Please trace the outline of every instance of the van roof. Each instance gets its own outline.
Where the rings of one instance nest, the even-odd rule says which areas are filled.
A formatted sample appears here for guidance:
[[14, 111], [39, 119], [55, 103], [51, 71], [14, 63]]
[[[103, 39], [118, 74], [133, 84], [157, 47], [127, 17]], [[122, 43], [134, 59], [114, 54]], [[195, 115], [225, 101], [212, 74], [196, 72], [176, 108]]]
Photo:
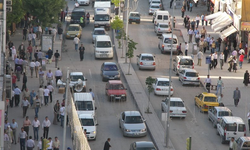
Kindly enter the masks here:
[[231, 112], [231, 110], [229, 108], [225, 107], [214, 107], [216, 110], [221, 111], [226, 111]]
[[[171, 34], [162, 34], [163, 38], [171, 38], [172, 36]], [[177, 36], [174, 34], [173, 33], [173, 38], [176, 38], [177, 40]]]
[[81, 72], [71, 72], [70, 75], [83, 75], [83, 73]]
[[190, 56], [176, 56], [177, 58], [182, 59], [192, 59], [192, 57]]
[[110, 38], [110, 36], [108, 35], [97, 35], [96, 37], [96, 41], [111, 41]]
[[155, 57], [151, 54], [149, 53], [141, 53], [142, 56], [150, 56]]
[[157, 78], [158, 81], [169, 81], [169, 79], [167, 78]]
[[93, 97], [92, 97], [91, 93], [86, 92], [84, 93], [74, 93], [74, 101], [93, 101]]
[[167, 11], [157, 10], [156, 13], [156, 15], [161, 14], [169, 14], [169, 12]]
[[244, 120], [243, 122], [242, 118], [234, 116], [225, 116], [221, 118], [227, 123], [235, 123], [244, 124]]
[[72, 12], [80, 12], [84, 11], [85, 13], [85, 9], [81, 8], [74, 8]]
[[126, 116], [141, 116], [140, 112], [138, 111], [126, 111], [124, 112]]
[[80, 114], [82, 113], [78, 114], [79, 119], [84, 118], [93, 118], [93, 114], [88, 114], [90, 113]]

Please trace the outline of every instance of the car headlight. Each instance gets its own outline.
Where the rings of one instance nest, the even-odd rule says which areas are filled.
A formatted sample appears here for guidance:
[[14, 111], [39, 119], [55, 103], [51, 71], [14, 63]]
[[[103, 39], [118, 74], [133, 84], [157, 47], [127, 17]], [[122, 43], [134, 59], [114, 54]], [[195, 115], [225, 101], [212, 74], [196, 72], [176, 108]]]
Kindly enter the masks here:
[[114, 97], [114, 95], [109, 95], [112, 97]]
[[95, 134], [96, 134], [96, 131], [93, 131], [90, 133]]
[[128, 129], [124, 129], [125, 132], [130, 132], [130, 130]]
[[142, 129], [141, 132], [143, 132], [147, 131], [146, 127], [145, 129]]
[[125, 94], [120, 95], [124, 97], [125, 97]]

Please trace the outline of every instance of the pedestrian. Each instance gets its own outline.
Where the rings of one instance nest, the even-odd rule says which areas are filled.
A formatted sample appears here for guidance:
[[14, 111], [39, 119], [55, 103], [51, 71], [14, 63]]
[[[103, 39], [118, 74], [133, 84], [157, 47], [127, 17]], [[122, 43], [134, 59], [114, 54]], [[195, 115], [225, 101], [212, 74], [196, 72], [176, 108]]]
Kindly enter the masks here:
[[182, 18], [184, 18], [185, 10], [184, 6], [182, 6], [181, 10], [182, 16]]
[[32, 45], [33, 47], [36, 46], [36, 36], [35, 32], [33, 32], [32, 37]]
[[12, 109], [14, 102], [14, 96], [15, 94], [13, 89], [12, 89], [10, 101], [10, 106]]
[[21, 90], [17, 87], [19, 86], [16, 86], [14, 90], [15, 96], [14, 94], [15, 100], [15, 107], [17, 107], [19, 105], [20, 99]]
[[29, 95], [30, 99], [30, 103], [32, 107], [33, 105], [35, 97], [36, 99], [36, 94], [34, 90], [32, 90]]
[[214, 69], [215, 69], [218, 63], [217, 58], [218, 60], [218, 56], [216, 51], [213, 55], [213, 57], [214, 61], [213, 59], [214, 65], [213, 64]]
[[188, 33], [189, 39], [189, 43], [193, 42], [192, 41], [192, 38], [194, 33], [192, 29], [189, 29]]
[[[211, 39], [209, 34], [209, 38], [207, 40], [209, 42], [209, 47], [208, 47], [208, 50], [209, 48], [212, 48], [212, 43], [214, 42], [213, 36]], [[214, 51], [213, 49], [212, 51]], [[210, 38], [210, 39], [209, 39]]]
[[26, 73], [27, 71], [27, 69], [26, 69], [28, 65], [28, 62], [25, 57], [23, 60], [22, 67], [23, 65], [23, 72]]
[[55, 54], [54, 52], [55, 65], [55, 69], [56, 68], [58, 67], [58, 63], [60, 56], [59, 52], [58, 51], [57, 49]]
[[209, 64], [210, 67], [210, 71], [214, 66], [214, 56], [212, 52], [210, 55], [210, 66]]
[[94, 93], [93, 93], [91, 88], [90, 87], [89, 92], [91, 95], [93, 99], [94, 100], [95, 100], [95, 96]]
[[249, 74], [247, 69], [246, 72], [244, 74], [244, 78], [243, 82], [245, 86], [248, 86], [249, 82]]
[[172, 8], [172, 4], [174, 0], [171, 0], [170, 3], [170, 10]]
[[53, 36], [53, 42], [55, 42], [57, 33], [57, 31], [55, 27], [53, 27], [53, 30], [52, 28], [51, 32]]
[[40, 86], [37, 92], [38, 92], [38, 97], [40, 100], [40, 104], [43, 105], [44, 104], [43, 101], [44, 103], [43, 98], [44, 94], [44, 90], [42, 85], [40, 85]]
[[50, 146], [46, 149], [48, 150], [52, 150], [52, 146], [53, 142], [51, 137], [48, 138], [49, 142], [48, 145]]
[[48, 90], [47, 86], [45, 86], [44, 91], [44, 102], [45, 106], [48, 106], [49, 92], [50, 94], [49, 88]]
[[186, 25], [187, 32], [188, 32], [191, 26], [190, 24], [190, 20], [189, 19]]
[[236, 150], [237, 148], [237, 143], [235, 141], [234, 137], [231, 137], [231, 139], [229, 145], [229, 150]]
[[189, 8], [190, 6], [190, 12], [192, 12], [193, 4], [191, 0], [189, 4], [190, 4]]
[[30, 98], [29, 94], [31, 93], [29, 91], [27, 87], [22, 93], [22, 99], [26, 98], [30, 103], [29, 97]]
[[26, 131], [25, 133], [23, 126], [21, 129], [21, 133], [20, 131], [18, 138], [18, 142], [20, 142], [20, 150], [25, 150], [25, 143], [27, 135]]
[[183, 6], [186, 11], [186, 0], [183, 0]]
[[22, 90], [20, 91], [22, 91], [27, 88], [26, 83], [27, 85], [27, 78], [26, 73], [23, 73], [23, 83]]
[[233, 58], [233, 70], [236, 74], [237, 66], [237, 60], [235, 55]]
[[229, 53], [229, 49], [228, 46], [226, 46], [223, 52], [224, 54], [224, 63], [226, 63], [227, 62], [227, 58]]
[[248, 121], [249, 133], [250, 131], [250, 109], [249, 112], [247, 114]]
[[86, 15], [87, 23], [88, 25], [89, 23], [90, 19], [89, 21], [90, 15], [88, 11]]
[[217, 96], [219, 89], [220, 91], [219, 95], [220, 94], [222, 94], [222, 87], [224, 87], [224, 84], [221, 78], [221, 76], [219, 76], [219, 78], [217, 82], [217, 89], [216, 94]]
[[9, 41], [8, 45], [9, 51], [9, 57], [12, 57], [12, 48], [14, 45], [12, 41]]
[[211, 83], [211, 79], [209, 75], [207, 75], [207, 78], [206, 78], [204, 83], [206, 87], [206, 88], [208, 91], [209, 94], [210, 92], [210, 88], [212, 81]]
[[40, 100], [38, 96], [36, 96], [34, 101], [35, 105], [34, 103], [35, 112], [35, 116], [38, 117], [39, 108], [41, 108], [41, 104]]
[[199, 32], [199, 30], [195, 35], [195, 41], [198, 47], [199, 47], [200, 40], [201, 36]]
[[76, 52], [78, 49], [78, 45], [80, 41], [80, 40], [77, 36], [76, 34], [74, 40], [75, 48]]
[[83, 61], [84, 57], [85, 46], [84, 48], [83, 44], [81, 44], [81, 46], [79, 48], [80, 61]]
[[204, 22], [205, 18], [204, 14], [201, 15], [202, 26], [204, 26]]
[[40, 68], [39, 75], [39, 85], [43, 85], [44, 83], [44, 73], [42, 69], [43, 68]]
[[17, 56], [17, 52], [14, 45], [13, 47], [12, 45], [11, 52], [12, 56], [12, 60], [14, 60]]
[[57, 100], [56, 104], [54, 106], [54, 117], [53, 124], [57, 125], [57, 122], [59, 122], [60, 106], [59, 100]]
[[49, 128], [51, 124], [50, 119], [49, 121], [48, 116], [46, 116], [45, 119], [42, 124], [42, 127], [44, 131], [43, 133], [43, 137], [47, 139], [48, 137], [49, 132]]
[[236, 91], [235, 89], [233, 94], [234, 104], [236, 108], [238, 105], [239, 99], [240, 101], [241, 96], [240, 89], [239, 91], [238, 87], [236, 87]]
[[189, 5], [190, 1], [191, 0], [187, 0], [186, 4], [188, 12], [190, 9], [190, 3]]
[[211, 53], [214, 53], [216, 48], [216, 45], [214, 40], [211, 44]]
[[208, 14], [206, 14], [205, 17], [205, 23], [207, 27], [208, 21], [208, 19], [207, 21], [206, 16], [208, 16]]
[[20, 81], [21, 71], [22, 73], [22, 69], [19, 64], [16, 68], [16, 71], [17, 81]]
[[10, 150], [11, 143], [10, 145], [11, 141], [10, 143], [10, 138], [8, 134], [7, 135], [7, 131], [4, 131], [4, 150]]
[[197, 53], [198, 62], [197, 65], [201, 66], [202, 58], [203, 58], [203, 54], [201, 50]]
[[10, 143], [8, 144], [12, 144], [13, 142], [13, 132], [9, 124], [6, 131], [7, 135], [8, 133], [9, 141]]
[[37, 39], [40, 40], [42, 32], [42, 28], [39, 24], [37, 34]]
[[62, 40], [62, 38], [63, 30], [61, 26], [60, 27], [59, 25], [58, 30], [59, 39]]
[[50, 69], [49, 72], [47, 72], [46, 76], [47, 84], [51, 83], [52, 85], [53, 81], [53, 74]]
[[51, 83], [48, 83], [47, 89], [48, 88], [50, 92], [49, 91], [50, 103], [52, 103], [53, 99], [52, 98], [52, 94], [54, 90], [54, 88]]
[[38, 76], [39, 68], [41, 65], [39, 61], [37, 60], [35, 63], [35, 67], [36, 79]]
[[189, 46], [187, 42], [185, 42], [185, 56], [189, 55], [188, 54], [188, 52]]
[[222, 51], [219, 57], [220, 61], [220, 65], [222, 71], [223, 68], [224, 62], [224, 53]]
[[40, 49], [37, 54], [38, 62], [39, 60], [40, 64], [41, 66], [42, 64], [43, 53]]
[[242, 52], [239, 57], [239, 64], [241, 70], [242, 68], [242, 66], [244, 58], [244, 54]]
[[186, 15], [184, 18], [183, 22], [184, 24], [185, 29], [187, 26], [188, 20], [189, 22], [189, 17]]
[[38, 50], [36, 48], [34, 55], [35, 61], [38, 61]]
[[199, 25], [201, 19], [199, 15], [197, 15], [196, 18], [196, 26], [198, 29]]
[[31, 32], [29, 32], [28, 37], [28, 42], [30, 45], [33, 37]]
[[14, 120], [16, 119], [12, 119], [12, 123], [11, 121], [10, 126], [12, 130], [13, 136], [13, 140], [12, 140], [15, 145], [17, 141], [16, 137], [16, 133], [18, 126], [17, 122]]
[[66, 105], [62, 104], [60, 110], [61, 126], [62, 128], [64, 125], [64, 121], [65, 117], [64, 119], [65, 110], [65, 106]]
[[27, 140], [26, 144], [27, 150], [33, 150], [35, 147], [35, 143], [33, 139], [32, 140], [32, 136], [29, 136], [29, 140]]
[[234, 61], [233, 62], [233, 57], [231, 56], [229, 57], [228, 66], [229, 66], [228, 70], [230, 73], [233, 67]]
[[23, 122], [23, 126], [25, 133], [26, 131], [27, 137], [29, 134], [29, 126], [31, 125], [31, 121], [30, 121], [28, 116], [26, 116], [26, 118]]
[[104, 150], [109, 150], [111, 146], [110, 144], [110, 140], [112, 139], [108, 138], [104, 145]]
[[23, 60], [25, 53], [25, 47], [23, 41], [20, 46], [19, 44], [18, 51], [19, 54], [21, 59], [22, 58]]
[[58, 80], [62, 78], [62, 72], [59, 67], [58, 69], [57, 67], [57, 70], [55, 72], [56, 86], [57, 86], [57, 84]]
[[43, 145], [42, 147], [43, 139], [43, 137], [41, 137], [39, 143], [38, 141], [37, 147], [38, 149], [36, 150], [42, 150]]
[[59, 142], [58, 137], [55, 137], [55, 142], [54, 140], [52, 146], [53, 150], [59, 150], [60, 144], [60, 140]]
[[5, 119], [4, 128], [4, 130], [8, 130], [7, 129], [10, 124], [8, 121], [8, 119]]
[[49, 50], [47, 51], [49, 63], [49, 65], [52, 61], [53, 52], [50, 47]]
[[177, 55], [183, 55], [183, 53], [181, 49], [181, 42], [177, 47]]
[[15, 74], [16, 73], [12, 73], [12, 89], [14, 90], [16, 86], [16, 82], [17, 78]]
[[204, 38], [205, 40], [205, 37], [207, 33], [207, 32], [204, 26], [203, 27], [201, 31], [201, 38]]
[[195, 23], [196, 25], [194, 18], [191, 22], [191, 27], [194, 32], [195, 29]]
[[220, 43], [218, 38], [215, 43], [215, 48], [216, 52], [219, 52], [220, 50]]
[[39, 121], [37, 116], [36, 116], [33, 121], [32, 124], [33, 129], [34, 133], [34, 140], [38, 141], [39, 133], [40, 121]]

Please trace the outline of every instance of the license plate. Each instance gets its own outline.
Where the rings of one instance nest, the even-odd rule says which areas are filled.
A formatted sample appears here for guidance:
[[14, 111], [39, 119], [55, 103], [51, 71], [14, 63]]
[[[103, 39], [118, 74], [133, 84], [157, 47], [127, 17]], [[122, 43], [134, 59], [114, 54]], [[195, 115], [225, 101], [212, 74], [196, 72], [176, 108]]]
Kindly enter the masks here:
[[100, 57], [108, 57], [108, 55], [106, 54], [101, 54]]
[[110, 77], [109, 79], [114, 79], [114, 77]]
[[190, 80], [195, 81], [197, 79], [195, 78], [190, 78]]
[[75, 35], [71, 35], [71, 37], [75, 37]]

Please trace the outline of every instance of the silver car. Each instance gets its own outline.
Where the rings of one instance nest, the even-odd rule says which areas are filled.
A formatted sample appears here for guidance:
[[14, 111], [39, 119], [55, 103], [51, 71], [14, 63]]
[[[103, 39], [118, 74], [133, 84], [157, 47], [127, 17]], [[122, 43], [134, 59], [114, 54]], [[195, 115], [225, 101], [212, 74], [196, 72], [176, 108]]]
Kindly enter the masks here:
[[155, 56], [151, 55], [153, 54], [146, 53], [142, 53], [139, 55], [137, 55], [137, 64], [139, 67], [139, 69], [148, 69], [155, 70], [156, 66], [155, 60]]
[[161, 35], [163, 33], [167, 33], [171, 32], [171, 30], [168, 23], [157, 23], [159, 24], [155, 25], [155, 29], [154, 30], [156, 34], [157, 35]]
[[119, 126], [121, 129], [123, 133], [123, 136], [134, 137], [139, 137], [146, 136], [147, 134], [147, 128], [145, 124], [145, 120], [142, 117], [139, 111], [124, 111], [123, 113], [122, 111], [119, 121]]
[[185, 69], [180, 70], [179, 75], [179, 80], [181, 81], [182, 85], [186, 85], [187, 84], [191, 85], [195, 85], [199, 86], [200, 85], [200, 81], [199, 74], [196, 70], [192, 69], [185, 68]]
[[217, 126], [217, 123], [219, 123], [222, 117], [225, 116], [233, 116], [233, 115], [230, 109], [226, 107], [213, 107], [213, 108], [208, 110], [208, 118], [212, 123], [214, 128], [218, 127]]
[[157, 4], [153, 3], [155, 4], [150, 4], [149, 9], [149, 15], [153, 15], [154, 12], [161, 9], [161, 4]]
[[94, 28], [93, 32], [92, 33], [92, 42], [93, 44], [97, 35], [106, 35], [107, 34], [104, 28]]

